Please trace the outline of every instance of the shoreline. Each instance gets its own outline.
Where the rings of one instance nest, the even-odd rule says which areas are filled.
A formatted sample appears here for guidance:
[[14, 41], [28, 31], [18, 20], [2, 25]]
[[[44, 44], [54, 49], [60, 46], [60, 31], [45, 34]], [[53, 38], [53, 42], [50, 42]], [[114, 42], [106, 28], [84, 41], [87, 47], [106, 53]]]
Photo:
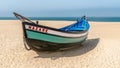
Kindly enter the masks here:
[[[80, 17], [28, 17], [28, 19], [35, 20], [50, 20], [53, 21], [51, 20], [64, 21], [75, 21], [79, 18], [82, 18]], [[86, 17], [89, 21], [100, 22], [120, 22], [120, 17]], [[18, 20], [14, 17], [0, 17], [0, 20], [4, 19], [3, 20], [9, 19], [8, 20], [12, 19], [10, 20]]]
[[[120, 21], [89, 21], [88, 19], [88, 22], [92, 22], [101, 23], [120, 23]], [[30, 20], [33, 21], [59, 21], [64, 22], [62, 21], [70, 22], [74, 22], [78, 20], [71, 21], [67, 20]], [[1, 21], [21, 21], [19, 20], [15, 19], [17, 20], [0, 20]]]

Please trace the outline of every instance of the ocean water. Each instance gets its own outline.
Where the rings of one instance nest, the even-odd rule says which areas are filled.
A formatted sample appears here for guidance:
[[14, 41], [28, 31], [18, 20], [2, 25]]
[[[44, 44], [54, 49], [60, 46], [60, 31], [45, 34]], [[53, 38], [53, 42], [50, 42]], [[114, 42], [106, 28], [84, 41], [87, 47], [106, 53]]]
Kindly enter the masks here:
[[[75, 21], [79, 18], [81, 17], [28, 17], [28, 19], [33, 20], [54, 20], [67, 21]], [[120, 17], [87, 17], [88, 21], [92, 21], [101, 22], [120, 22]], [[16, 18], [14, 17], [0, 17], [0, 20], [16, 20]]]

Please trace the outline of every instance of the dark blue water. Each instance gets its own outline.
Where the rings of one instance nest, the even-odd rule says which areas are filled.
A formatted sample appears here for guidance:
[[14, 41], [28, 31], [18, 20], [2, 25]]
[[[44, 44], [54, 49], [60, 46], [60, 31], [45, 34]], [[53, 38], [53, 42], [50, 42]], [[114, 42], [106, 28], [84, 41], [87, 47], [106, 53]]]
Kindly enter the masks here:
[[[33, 20], [54, 20], [67, 21], [75, 21], [80, 17], [28, 17], [28, 19]], [[88, 21], [92, 21], [101, 22], [120, 22], [120, 17], [87, 17]], [[0, 20], [16, 20], [16, 18], [14, 17], [0, 17]]]

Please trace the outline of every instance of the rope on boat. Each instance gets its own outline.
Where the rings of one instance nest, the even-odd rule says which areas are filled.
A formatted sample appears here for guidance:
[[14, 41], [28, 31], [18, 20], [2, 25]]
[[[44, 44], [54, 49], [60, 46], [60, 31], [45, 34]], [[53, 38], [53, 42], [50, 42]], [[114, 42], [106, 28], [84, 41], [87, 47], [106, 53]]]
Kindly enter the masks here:
[[31, 48], [26, 42], [26, 40], [24, 36], [23, 39], [24, 45], [26, 49], [27, 50], [29, 50], [27, 51], [31, 50]]

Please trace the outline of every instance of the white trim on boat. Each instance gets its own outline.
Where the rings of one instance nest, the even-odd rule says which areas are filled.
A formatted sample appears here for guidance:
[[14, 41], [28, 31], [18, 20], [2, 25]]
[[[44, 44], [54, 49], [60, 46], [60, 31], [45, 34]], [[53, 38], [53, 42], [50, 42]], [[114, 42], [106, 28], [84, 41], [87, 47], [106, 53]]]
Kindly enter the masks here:
[[52, 29], [47, 29], [42, 27], [38, 27], [30, 25], [25, 25], [25, 28], [31, 30], [39, 32], [41, 32], [49, 34], [61, 36], [66, 37], [80, 37], [84, 36], [88, 34], [88, 32], [83, 33], [79, 34], [75, 34], [65, 33], [57, 31], [51, 30]]
[[55, 31], [49, 29], [48, 32], [50, 34], [62, 36], [67, 37], [79, 37], [84, 36], [88, 34], [88, 32], [83, 33], [79, 34], [72, 34], [66, 33]]

